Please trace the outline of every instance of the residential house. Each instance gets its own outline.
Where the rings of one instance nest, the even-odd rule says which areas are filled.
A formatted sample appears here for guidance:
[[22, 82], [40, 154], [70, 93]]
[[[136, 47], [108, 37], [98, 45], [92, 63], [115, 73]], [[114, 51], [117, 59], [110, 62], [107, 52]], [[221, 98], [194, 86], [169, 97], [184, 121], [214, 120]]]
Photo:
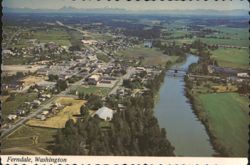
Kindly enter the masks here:
[[9, 114], [11, 115], [8, 115], [7, 119], [8, 117], [8, 120], [12, 121], [16, 119], [17, 119], [17, 115]]

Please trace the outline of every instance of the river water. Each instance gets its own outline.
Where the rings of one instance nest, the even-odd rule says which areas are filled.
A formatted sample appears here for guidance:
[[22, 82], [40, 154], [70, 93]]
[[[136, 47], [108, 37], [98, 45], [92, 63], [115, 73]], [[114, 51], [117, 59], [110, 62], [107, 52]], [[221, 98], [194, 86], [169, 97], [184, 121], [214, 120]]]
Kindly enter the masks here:
[[[207, 134], [204, 126], [197, 118], [193, 111], [188, 99], [185, 95], [184, 87], [185, 83], [184, 81], [184, 77], [173, 77], [169, 76], [169, 70], [166, 74], [164, 81], [160, 89], [160, 96], [158, 101], [155, 106], [155, 115], [158, 119], [161, 128], [165, 128], [167, 132], [167, 138], [175, 148], [175, 154], [178, 156], [211, 156], [215, 153], [212, 147]], [[186, 60], [183, 64], [178, 64], [172, 67], [173, 68], [178, 67], [176, 68], [188, 69], [189, 65], [198, 61], [198, 57], [193, 55], [188, 55]]]

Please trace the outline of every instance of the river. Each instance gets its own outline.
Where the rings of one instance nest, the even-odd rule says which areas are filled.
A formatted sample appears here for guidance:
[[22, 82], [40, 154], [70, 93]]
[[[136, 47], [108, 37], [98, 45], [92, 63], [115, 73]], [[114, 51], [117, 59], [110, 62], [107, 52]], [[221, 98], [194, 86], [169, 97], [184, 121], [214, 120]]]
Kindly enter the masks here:
[[[167, 75], [172, 71], [167, 71], [164, 81], [160, 89], [159, 99], [155, 106], [155, 115], [158, 119], [160, 127], [166, 129], [167, 133], [167, 138], [175, 148], [175, 154], [178, 156], [211, 156], [215, 153], [212, 147], [208, 136], [204, 126], [197, 118], [193, 111], [188, 99], [185, 95], [185, 91], [184, 90], [185, 86], [184, 77], [172, 77]], [[178, 67], [176, 68], [188, 69], [189, 65], [198, 61], [198, 57], [193, 55], [188, 55], [186, 60], [184, 63], [175, 65], [171, 68]]]

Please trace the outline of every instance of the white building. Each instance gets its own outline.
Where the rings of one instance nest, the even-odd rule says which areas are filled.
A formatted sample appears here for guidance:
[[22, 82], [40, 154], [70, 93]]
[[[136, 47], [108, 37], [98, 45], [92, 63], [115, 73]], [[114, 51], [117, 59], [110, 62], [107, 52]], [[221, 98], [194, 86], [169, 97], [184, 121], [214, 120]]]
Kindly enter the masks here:
[[104, 120], [108, 121], [112, 120], [114, 112], [113, 110], [104, 106], [104, 107], [98, 109], [95, 113], [95, 115], [98, 115], [98, 117]]
[[237, 73], [237, 77], [249, 77], [249, 74], [247, 73]]
[[9, 116], [8, 114], [8, 119], [12, 121], [13, 119], [14, 121], [17, 117], [17, 115], [10, 114]]

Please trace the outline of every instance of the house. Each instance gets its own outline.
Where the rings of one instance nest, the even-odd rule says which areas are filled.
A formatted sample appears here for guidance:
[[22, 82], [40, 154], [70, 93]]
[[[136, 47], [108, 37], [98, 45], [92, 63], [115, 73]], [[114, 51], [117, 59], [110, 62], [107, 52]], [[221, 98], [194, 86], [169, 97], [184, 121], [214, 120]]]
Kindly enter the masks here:
[[145, 41], [144, 42], [144, 47], [151, 48], [152, 48], [153, 44], [152, 45], [152, 41], [147, 40]]
[[68, 79], [70, 77], [66, 74], [61, 74], [57, 77], [59, 77], [59, 79], [64, 80]]
[[248, 73], [237, 73], [237, 77], [250, 77]]
[[97, 41], [95, 40], [81, 40], [82, 44], [87, 45], [92, 45], [97, 43]]
[[18, 116], [22, 116], [26, 114], [27, 112], [24, 110], [17, 110], [16, 113]]
[[114, 112], [113, 110], [104, 106], [103, 107], [98, 109], [95, 113], [95, 115], [96, 115], [100, 118], [106, 121], [108, 121], [112, 120]]
[[14, 53], [10, 50], [2, 50], [2, 55], [13, 55]]
[[95, 61], [99, 60], [98, 59], [95, 55], [90, 55], [92, 56], [88, 56], [87, 59], [92, 62]]
[[45, 116], [49, 114], [49, 111], [43, 111], [41, 114]]
[[125, 94], [125, 90], [123, 89], [119, 89], [118, 88], [117, 93], [119, 96], [124, 96]]
[[49, 72], [49, 69], [47, 68], [42, 68], [38, 69], [36, 73], [37, 75], [48, 76]]
[[33, 105], [38, 106], [42, 103], [38, 100], [34, 100], [32, 103]]
[[8, 119], [11, 121], [15, 120], [17, 117], [17, 115], [10, 114], [9, 116], [8, 114]]
[[40, 100], [38, 101], [45, 101], [47, 99], [42, 97], [38, 99]]
[[147, 70], [143, 67], [136, 67], [136, 70], [139, 71], [145, 71]]
[[36, 119], [39, 119], [43, 121], [47, 119], [46, 118], [45, 115], [38, 115], [37, 114]]

